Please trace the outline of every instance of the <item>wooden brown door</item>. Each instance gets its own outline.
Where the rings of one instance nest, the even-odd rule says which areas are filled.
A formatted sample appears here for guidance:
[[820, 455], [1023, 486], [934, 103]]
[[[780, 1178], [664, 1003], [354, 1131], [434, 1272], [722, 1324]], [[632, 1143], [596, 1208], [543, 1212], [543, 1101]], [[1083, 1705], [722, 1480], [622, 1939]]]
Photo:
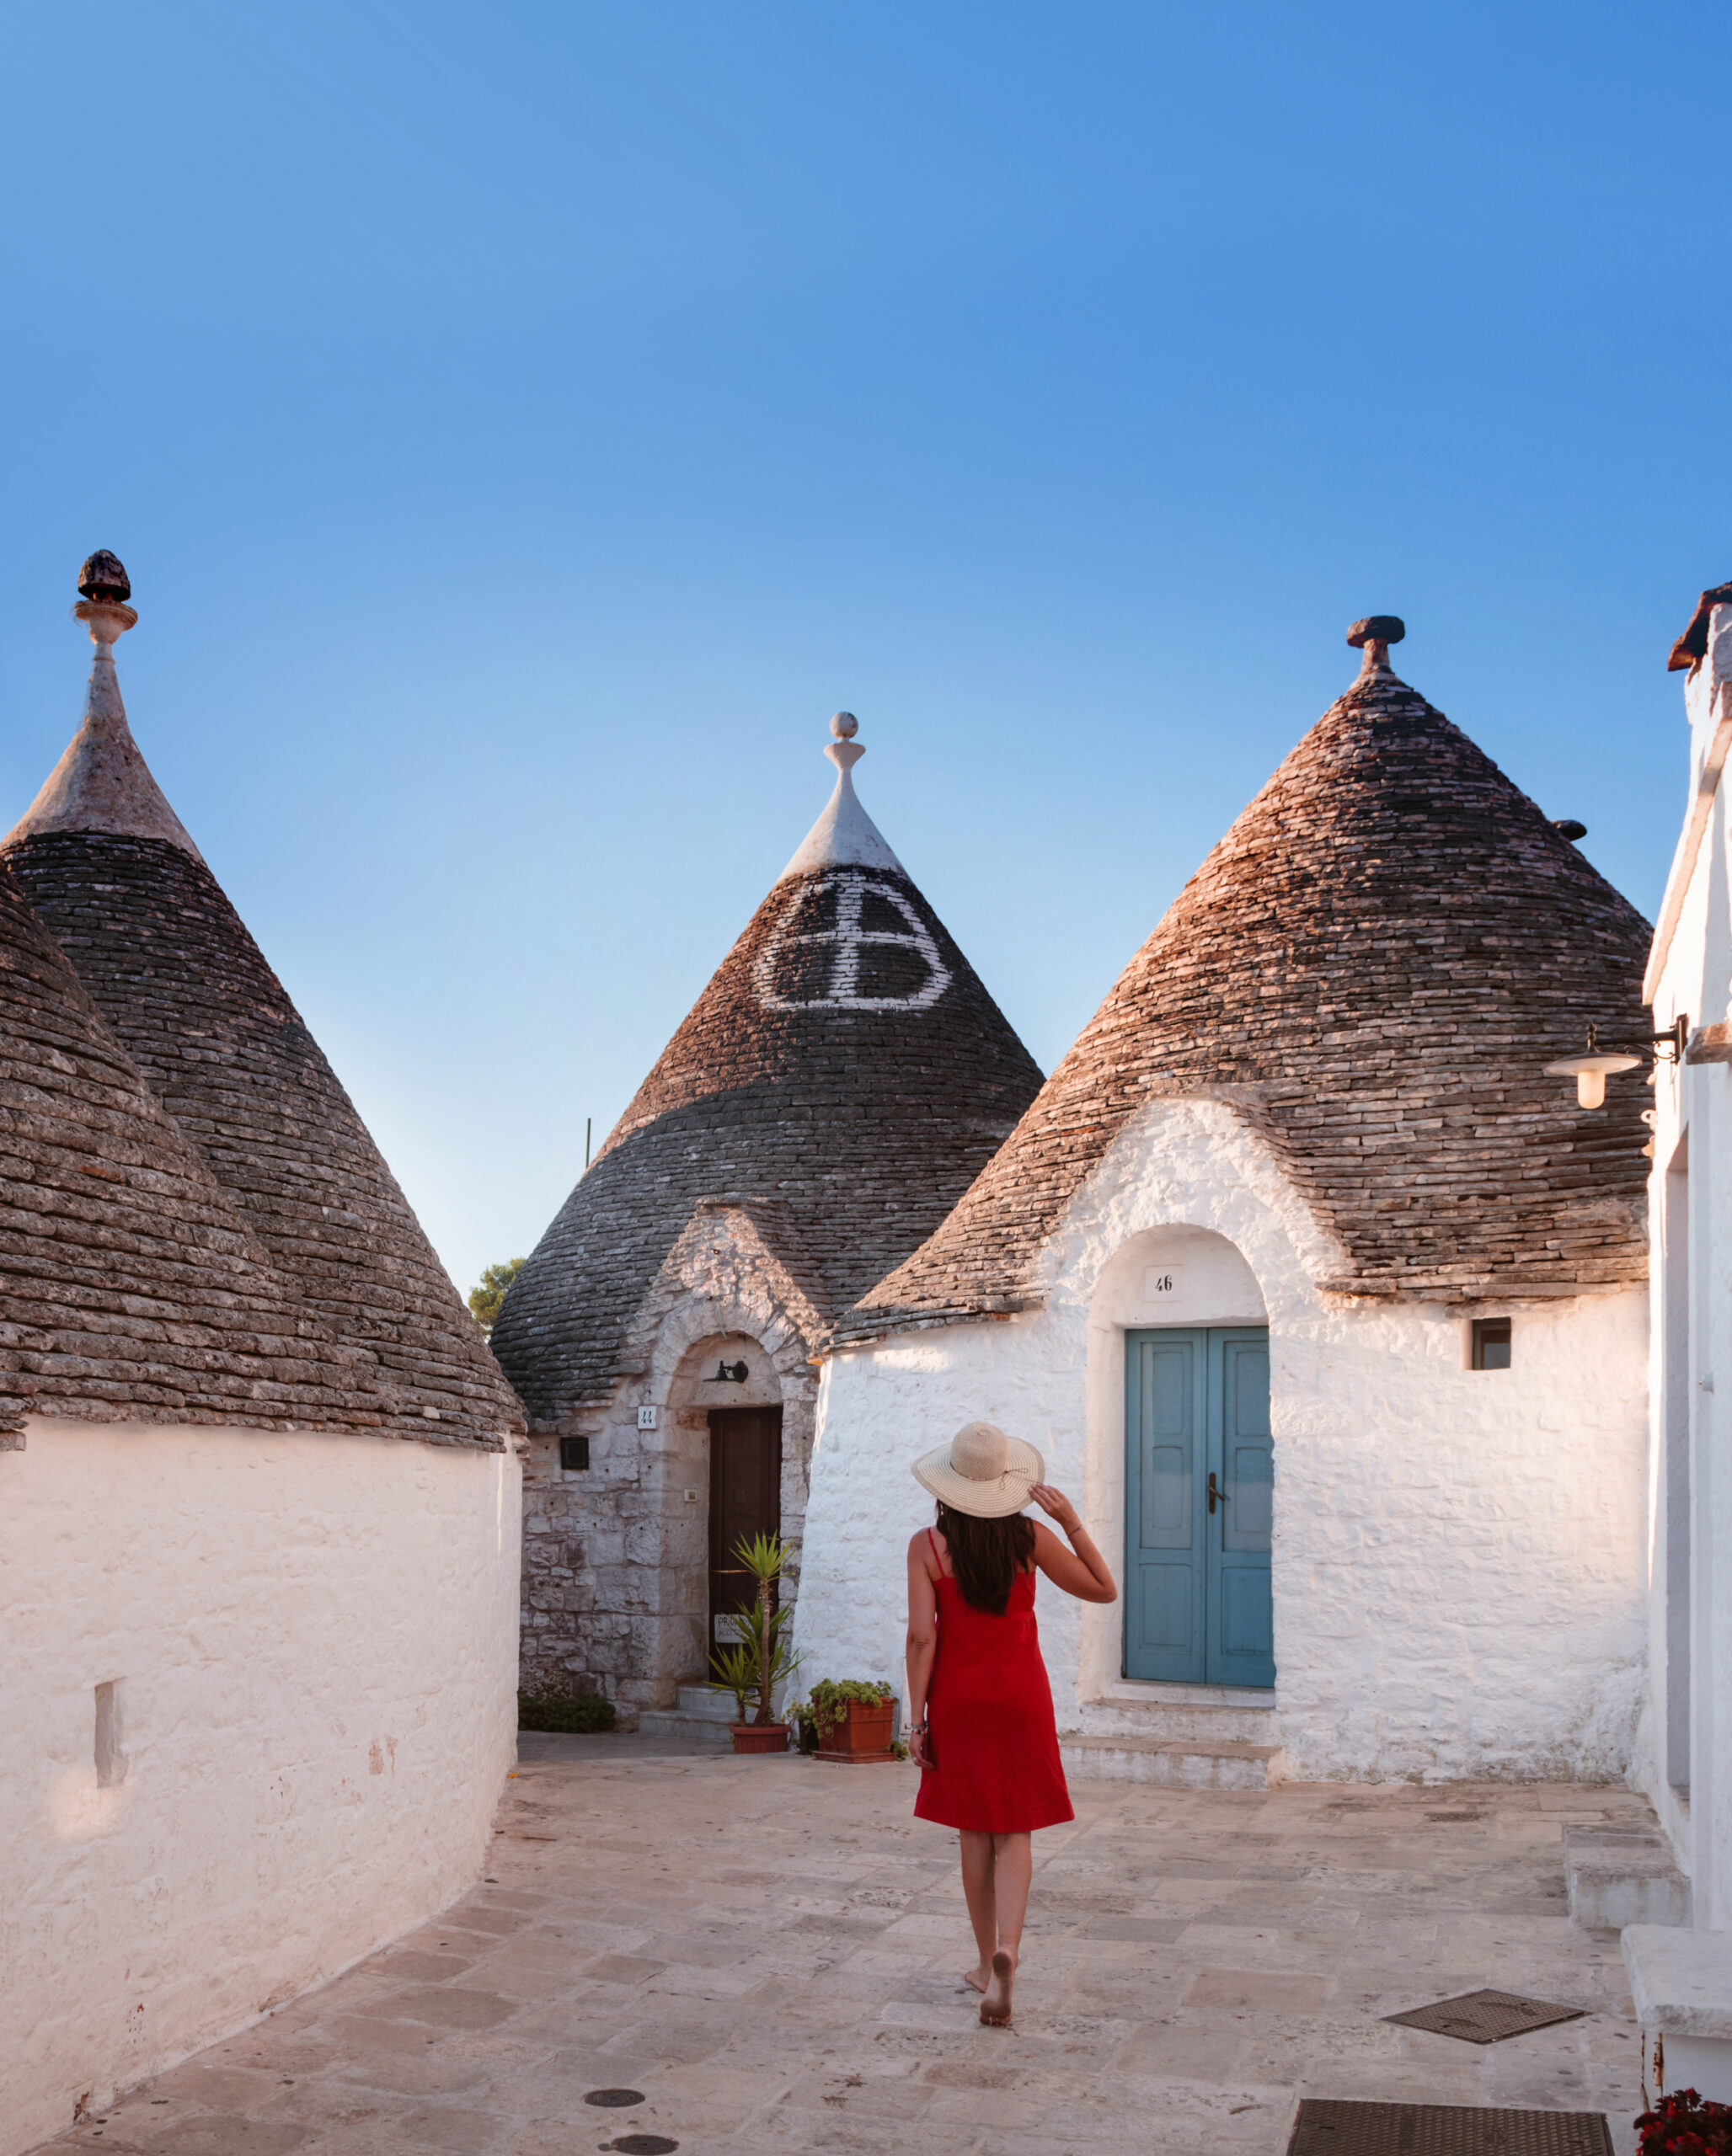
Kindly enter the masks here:
[[718, 1618], [751, 1605], [754, 1592], [750, 1577], [740, 1570], [735, 1553], [739, 1544], [762, 1534], [775, 1536], [779, 1531], [782, 1407], [778, 1406], [711, 1410], [708, 1418], [710, 1441], [709, 1560], [709, 1629], [713, 1644], [719, 1640]]

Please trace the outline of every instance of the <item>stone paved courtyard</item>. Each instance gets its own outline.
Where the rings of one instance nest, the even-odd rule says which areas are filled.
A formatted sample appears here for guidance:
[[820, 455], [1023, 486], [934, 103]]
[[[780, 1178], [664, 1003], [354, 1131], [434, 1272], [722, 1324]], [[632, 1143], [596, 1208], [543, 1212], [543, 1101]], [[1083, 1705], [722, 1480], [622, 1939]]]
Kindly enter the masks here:
[[[739, 1759], [631, 1737], [525, 1739], [484, 1884], [451, 1912], [258, 2026], [196, 2057], [51, 2145], [172, 2156], [392, 2156], [409, 2151], [497, 2156], [587, 2156], [626, 2134], [663, 2135], [690, 2156], [817, 2151], [1037, 2156], [1282, 2150], [1301, 2095], [1605, 2110], [1622, 2153], [1639, 2103], [1638, 2049], [1616, 1937], [1577, 1929], [1564, 1910], [1561, 1836], [1569, 1822], [1649, 1816], [1629, 1791], [1569, 1785], [1430, 1789], [1296, 1785], [1263, 1794], [1075, 1785], [1076, 1822], [1037, 1836], [1034, 1891], [1013, 2031], [982, 2030], [959, 1977], [970, 1951], [952, 1836], [911, 1818], [914, 1769]], [[1485, 2047], [1387, 2025], [1378, 2017], [1485, 1984], [1585, 2007], [1587, 2018]], [[586, 2107], [585, 2092], [624, 2084], [647, 2099], [632, 2110]]]

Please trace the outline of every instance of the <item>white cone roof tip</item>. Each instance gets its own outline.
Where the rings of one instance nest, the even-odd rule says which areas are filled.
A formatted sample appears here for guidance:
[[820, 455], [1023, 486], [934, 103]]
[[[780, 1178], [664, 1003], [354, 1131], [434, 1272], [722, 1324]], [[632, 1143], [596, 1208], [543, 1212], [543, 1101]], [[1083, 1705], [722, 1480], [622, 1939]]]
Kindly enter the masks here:
[[1, 851], [32, 835], [60, 832], [91, 832], [165, 840], [202, 863], [202, 857], [154, 780], [130, 732], [114, 660], [113, 642], [137, 620], [131, 607], [93, 600], [74, 608], [75, 616], [87, 622], [96, 650], [82, 723], [31, 805], [0, 845]]
[[852, 767], [866, 751], [853, 739], [858, 723], [851, 713], [837, 712], [830, 723], [834, 739], [824, 752], [838, 767], [838, 778], [829, 802], [778, 878], [778, 882], [799, 875], [836, 867], [858, 867], [884, 870], [906, 878], [905, 869], [858, 800], [852, 781]]

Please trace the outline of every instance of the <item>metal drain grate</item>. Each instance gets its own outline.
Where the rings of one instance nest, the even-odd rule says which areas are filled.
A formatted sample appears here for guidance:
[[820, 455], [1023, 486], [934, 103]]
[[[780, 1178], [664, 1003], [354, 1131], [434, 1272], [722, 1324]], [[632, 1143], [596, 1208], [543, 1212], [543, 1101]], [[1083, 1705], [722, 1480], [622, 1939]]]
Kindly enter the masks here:
[[1483, 2045], [1584, 2016], [1584, 2010], [1487, 1988], [1406, 2012], [1382, 2017], [1387, 2021]]
[[586, 2105], [601, 2107], [623, 2107], [634, 2105], [645, 2100], [643, 2092], [624, 2088], [604, 2088], [588, 2092], [583, 2100]]
[[1612, 2156], [1612, 2144], [1603, 2114], [1438, 2105], [1304, 2100], [1287, 2156]]

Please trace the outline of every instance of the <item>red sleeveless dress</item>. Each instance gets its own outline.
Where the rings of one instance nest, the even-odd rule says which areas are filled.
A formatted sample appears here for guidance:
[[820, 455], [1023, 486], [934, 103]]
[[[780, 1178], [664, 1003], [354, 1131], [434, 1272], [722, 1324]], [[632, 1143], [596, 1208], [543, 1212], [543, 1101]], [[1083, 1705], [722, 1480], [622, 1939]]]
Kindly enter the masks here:
[[914, 1816], [953, 1828], [1000, 1833], [1029, 1832], [1074, 1818], [1060, 1758], [1049, 1679], [1040, 1651], [1034, 1609], [1035, 1579], [1030, 1572], [1015, 1578], [1005, 1614], [998, 1617], [969, 1605], [954, 1578], [943, 1573], [938, 1582], [938, 1643], [927, 1708], [934, 1767], [922, 1773]]

